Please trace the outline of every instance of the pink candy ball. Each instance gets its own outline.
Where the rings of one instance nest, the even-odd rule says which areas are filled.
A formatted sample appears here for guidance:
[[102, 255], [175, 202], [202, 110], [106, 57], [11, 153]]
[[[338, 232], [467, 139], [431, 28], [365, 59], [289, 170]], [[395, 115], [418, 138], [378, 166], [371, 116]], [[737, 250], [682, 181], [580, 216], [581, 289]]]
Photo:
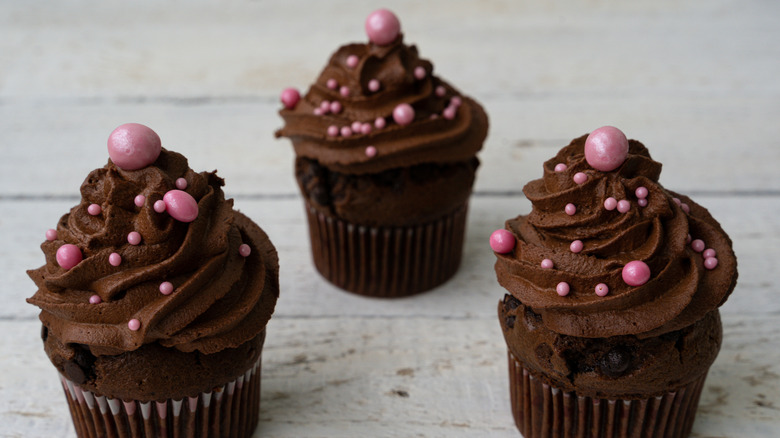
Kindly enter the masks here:
[[543, 259], [541, 263], [540, 264], [541, 268], [546, 269], [552, 269], [554, 266], [554, 262], [550, 259]]
[[173, 218], [181, 222], [189, 223], [195, 220], [198, 215], [198, 205], [196, 200], [187, 192], [179, 190], [170, 190], [164, 195], [163, 200], [165, 204], [166, 210]]
[[638, 187], [635, 191], [635, 194], [637, 198], [642, 199], [646, 198], [648, 196], [649, 192], [647, 188], [643, 186], [640, 186], [642, 187]]
[[576, 214], [577, 209], [575, 205], [571, 203], [568, 203], [565, 207], [565, 209], [564, 210], [566, 214], [571, 216], [572, 215]]
[[716, 257], [716, 252], [714, 249], [710, 248], [707, 249], [702, 252], [702, 257], [707, 258], [711, 258]]
[[373, 146], [367, 146], [365, 150], [365, 153], [368, 158], [372, 158], [376, 156], [377, 154], [377, 149]]
[[386, 9], [379, 9], [369, 14], [365, 22], [365, 31], [371, 42], [378, 45], [385, 45], [394, 41], [400, 33], [400, 23], [397, 17], [390, 11]]
[[605, 126], [595, 130], [589, 134], [585, 142], [584, 151], [586, 160], [590, 166], [597, 170], [606, 172], [611, 171], [619, 167], [627, 158], [629, 146], [627, 138], [623, 132], [616, 128], [611, 126]]
[[346, 60], [346, 65], [351, 68], [355, 68], [358, 65], [359, 61], [359, 57], [356, 55], [349, 55]]
[[76, 245], [70, 244], [63, 244], [56, 252], [56, 259], [58, 264], [65, 270], [69, 270], [79, 264], [83, 260], [83, 256], [80, 250]]
[[187, 180], [185, 178], [181, 177], [175, 181], [175, 185], [178, 189], [183, 190], [185, 190], [187, 188], [188, 184]]
[[100, 296], [98, 295], [92, 295], [89, 299], [89, 303], [92, 304], [98, 304], [102, 303], [102, 300]]
[[162, 200], [158, 200], [153, 204], [153, 208], [155, 212], [160, 213], [164, 212], [166, 209], [166, 205], [164, 201]]
[[490, 237], [490, 246], [495, 252], [503, 254], [511, 252], [514, 248], [516, 244], [515, 238], [513, 234], [507, 230], [503, 229], [498, 229], [493, 232]]
[[714, 257], [709, 257], [704, 260], [704, 267], [709, 270], [711, 270], [715, 269], [718, 265], [718, 259]]
[[137, 245], [141, 243], [142, 237], [139, 232], [133, 231], [128, 234], [127, 239], [128, 243], [132, 245]]
[[646, 283], [650, 278], [651, 274], [649, 266], [645, 263], [638, 260], [629, 262], [625, 265], [622, 271], [622, 277], [625, 283], [631, 286], [640, 286]]
[[705, 251], [704, 250], [706, 246], [704, 242], [700, 239], [696, 239], [691, 242], [691, 247], [694, 251], [699, 252]]
[[621, 200], [617, 202], [617, 209], [620, 213], [624, 213], [628, 212], [631, 208], [631, 205], [629, 201], [625, 200]]
[[99, 204], [95, 204], [93, 203], [88, 206], [87, 210], [90, 215], [95, 216], [99, 215], [101, 213], [102, 209], [100, 205]]
[[618, 204], [618, 201], [613, 197], [608, 197], [604, 202], [604, 206], [606, 210], [611, 211], [616, 209]]
[[379, 80], [375, 79], [371, 79], [368, 83], [368, 88], [371, 92], [375, 92], [379, 90], [381, 86], [381, 84]]
[[563, 297], [568, 295], [570, 291], [570, 286], [568, 283], [564, 282], [559, 282], [556, 287], [556, 291], [558, 295]]
[[293, 88], [285, 88], [281, 94], [280, 99], [284, 106], [288, 109], [294, 109], [300, 99], [300, 94], [297, 89]]
[[248, 257], [251, 253], [251, 247], [247, 244], [241, 244], [239, 247], [239, 254], [243, 257]]
[[609, 287], [605, 284], [603, 283], [599, 283], [595, 288], [595, 292], [597, 296], [603, 297], [607, 295], [609, 292]]
[[136, 170], [147, 166], [155, 162], [161, 151], [161, 142], [159, 136], [147, 126], [135, 123], [129, 123], [118, 126], [110, 135], [107, 144], [109, 156], [115, 165], [124, 170]]
[[427, 72], [424, 67], [420, 66], [414, 68], [413, 74], [416, 79], [421, 80], [425, 78], [427, 74]]
[[573, 181], [577, 184], [584, 184], [588, 179], [588, 175], [583, 172], [577, 172], [573, 177]]
[[134, 318], [135, 319], [131, 319], [128, 323], [128, 328], [133, 331], [136, 331], [140, 329], [141, 325], [140, 321], [139, 320]]
[[378, 129], [383, 129], [386, 125], [386, 120], [382, 117], [377, 117], [374, 122], [374, 127]]
[[109, 255], [109, 264], [116, 267], [120, 265], [122, 260], [121, 255], [115, 252], [114, 252]]
[[452, 106], [449, 106], [444, 109], [441, 116], [448, 120], [453, 120], [455, 117], [457, 112], [457, 108]]
[[584, 248], [584, 243], [580, 240], [574, 240], [570, 245], [570, 249], [573, 253], [577, 253], [581, 252]]
[[160, 284], [159, 288], [159, 292], [164, 295], [169, 295], [173, 292], [174, 288], [173, 284], [171, 282], [165, 281]]
[[47, 241], [53, 241], [57, 239], [57, 235], [58, 235], [57, 231], [54, 229], [48, 229], [45, 234], [45, 237]]
[[642, 198], [637, 200], [637, 204], [641, 207], [645, 207], [648, 205], [648, 201], [646, 198]]
[[402, 126], [410, 124], [414, 120], [415, 112], [412, 106], [408, 104], [405, 103], [397, 105], [393, 111], [393, 118], [395, 122]]
[[146, 198], [144, 195], [138, 194], [134, 199], [134, 203], [137, 207], [141, 207], [144, 205]]
[[564, 163], [559, 163], [554, 167], [554, 171], [557, 172], [562, 172], [566, 170], [567, 170], [568, 166]]

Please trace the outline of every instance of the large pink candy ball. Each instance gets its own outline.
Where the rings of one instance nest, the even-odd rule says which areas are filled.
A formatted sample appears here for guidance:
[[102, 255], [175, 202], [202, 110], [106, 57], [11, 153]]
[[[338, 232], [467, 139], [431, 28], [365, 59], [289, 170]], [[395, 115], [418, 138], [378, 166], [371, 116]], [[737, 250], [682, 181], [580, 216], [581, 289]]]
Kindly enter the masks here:
[[114, 164], [120, 168], [126, 170], [136, 170], [147, 166], [155, 162], [161, 151], [161, 141], [158, 135], [151, 129], [144, 125], [133, 123], [129, 123], [118, 126], [109, 136], [107, 145], [109, 155]]
[[626, 284], [630, 286], [640, 286], [646, 283], [650, 279], [651, 273], [649, 266], [645, 263], [638, 260], [629, 262], [625, 265], [622, 271], [622, 277]]
[[64, 244], [56, 251], [56, 259], [58, 264], [65, 270], [69, 270], [79, 264], [84, 259], [80, 249], [76, 245], [70, 244]]
[[511, 252], [514, 249], [516, 242], [515, 238], [513, 234], [507, 230], [503, 229], [498, 229], [491, 234], [490, 239], [490, 246], [495, 252], [503, 254]]
[[627, 139], [624, 133], [617, 128], [610, 126], [605, 126], [595, 130], [589, 134], [585, 142], [584, 151], [586, 160], [590, 166], [597, 170], [606, 172], [611, 171], [619, 167], [626, 160], [629, 148]]
[[188, 223], [194, 221], [198, 215], [198, 208], [197, 201], [187, 192], [179, 190], [170, 190], [164, 195], [163, 200], [165, 204], [166, 210], [173, 218], [179, 221]]
[[403, 103], [396, 106], [393, 111], [393, 118], [395, 122], [402, 126], [410, 124], [414, 120], [415, 114], [414, 108], [410, 105], [406, 103]]
[[398, 36], [400, 32], [400, 22], [394, 13], [386, 9], [379, 9], [369, 14], [365, 22], [365, 29], [370, 41], [375, 44], [380, 45], [385, 45], [394, 41]]
[[285, 88], [281, 94], [280, 99], [284, 106], [288, 109], [294, 109], [300, 99], [300, 94], [297, 89], [293, 88]]

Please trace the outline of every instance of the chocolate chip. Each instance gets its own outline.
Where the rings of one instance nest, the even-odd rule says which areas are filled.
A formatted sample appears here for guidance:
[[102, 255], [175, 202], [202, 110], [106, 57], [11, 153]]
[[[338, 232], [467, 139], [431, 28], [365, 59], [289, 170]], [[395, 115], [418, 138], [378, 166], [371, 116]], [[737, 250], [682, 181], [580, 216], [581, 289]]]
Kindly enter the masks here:
[[630, 367], [632, 359], [631, 353], [626, 349], [622, 347], [614, 347], [603, 356], [601, 358], [599, 362], [599, 367], [602, 373], [603, 374], [609, 377], [618, 377], [624, 374]]
[[513, 296], [511, 295], [505, 294], [504, 299], [504, 306], [505, 310], [510, 311], [508, 310], [513, 310], [520, 306], [521, 302]]
[[41, 337], [44, 343], [45, 342], [46, 342], [49, 333], [48, 328], [44, 325], [42, 325], [41, 330]]
[[92, 355], [88, 348], [79, 344], [68, 344], [74, 351], [73, 358], [63, 363], [63, 370], [66, 377], [76, 383], [82, 384], [86, 382], [93, 373], [93, 366], [96, 359], [94, 355]]
[[516, 316], [512, 315], [505, 317], [505, 324], [507, 328], [512, 329], [514, 328], [515, 320], [516, 320]]

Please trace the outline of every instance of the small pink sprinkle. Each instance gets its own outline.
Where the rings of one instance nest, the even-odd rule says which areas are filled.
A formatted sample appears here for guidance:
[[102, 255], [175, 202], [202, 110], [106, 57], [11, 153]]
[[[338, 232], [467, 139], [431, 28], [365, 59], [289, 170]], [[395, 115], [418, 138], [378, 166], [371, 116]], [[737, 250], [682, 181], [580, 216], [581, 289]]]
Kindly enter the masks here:
[[597, 296], [603, 297], [607, 295], [609, 292], [609, 287], [605, 284], [603, 283], [599, 283], [595, 288], [595, 292]]
[[608, 197], [604, 202], [604, 206], [606, 210], [611, 211], [616, 209], [618, 204], [617, 200], [613, 197]]
[[141, 236], [139, 232], [133, 231], [128, 234], [127, 239], [128, 243], [132, 245], [136, 245], [140, 244], [141, 240]]
[[327, 131], [327, 135], [331, 137], [335, 137], [339, 135], [339, 129], [337, 126], [333, 125], [332, 125], [328, 127]]
[[714, 249], [710, 248], [707, 249], [702, 252], [702, 256], [706, 259], [707, 258], [711, 258], [716, 257], [716, 252]]
[[377, 117], [374, 123], [374, 127], [378, 129], [383, 129], [386, 125], [386, 120], [382, 117]]
[[92, 295], [89, 299], [89, 303], [92, 304], [100, 304], [102, 301], [101, 297], [98, 295]]
[[182, 177], [179, 177], [175, 182], [175, 186], [180, 190], [184, 190], [187, 188], [188, 184], [186, 179]]
[[637, 202], [640, 207], [646, 207], [648, 204], [648, 200], [645, 198], [640, 198], [642, 199], [638, 199]]
[[562, 172], [566, 170], [567, 170], [568, 166], [566, 164], [562, 163], [557, 163], [554, 169], [555, 172]]
[[552, 269], [554, 266], [554, 262], [550, 259], [543, 259], [540, 264], [541, 268], [546, 269]]
[[425, 68], [421, 66], [417, 66], [414, 70], [413, 75], [414, 73], [414, 77], [418, 80], [423, 80], [427, 75]]
[[501, 254], [509, 253], [514, 249], [516, 242], [514, 235], [509, 231], [505, 229], [498, 229], [491, 234], [489, 239], [491, 248], [494, 251]]
[[99, 215], [101, 213], [102, 209], [100, 205], [99, 204], [95, 204], [93, 203], [88, 206], [87, 210], [90, 215], [95, 216]]
[[629, 262], [625, 265], [622, 271], [622, 277], [625, 283], [631, 286], [640, 286], [646, 283], [650, 278], [651, 274], [649, 266], [645, 263], [638, 260]]
[[164, 295], [169, 295], [173, 292], [174, 288], [173, 284], [171, 282], [165, 281], [166, 282], [162, 282], [159, 286], [159, 292]]
[[358, 64], [359, 60], [358, 56], [354, 55], [349, 55], [346, 60], [346, 65], [351, 68], [355, 68]]
[[444, 109], [441, 116], [448, 120], [452, 120], [456, 117], [457, 108], [452, 106], [449, 106]]
[[462, 104], [462, 98], [458, 96], [453, 96], [450, 101], [450, 105], [451, 105], [457, 108], [458, 107]]
[[300, 94], [297, 89], [293, 88], [287, 88], [282, 91], [280, 99], [284, 106], [288, 109], [294, 109], [300, 99]]
[[687, 244], [691, 243], [692, 239], [692, 236], [689, 234], [687, 234], [686, 238], [686, 242]]
[[136, 331], [140, 329], [141, 324], [139, 320], [137, 319], [131, 319], [128, 323], [128, 328], [133, 331]]
[[323, 100], [320, 104], [320, 108], [321, 114], [328, 114], [330, 111], [331, 106], [331, 102], [327, 100]]
[[683, 211], [687, 214], [691, 213], [690, 212], [690, 207], [685, 203], [681, 203], [680, 206]]
[[318, 116], [322, 115], [322, 111], [320, 107], [315, 107], [313, 111], [313, 114]]
[[114, 252], [109, 255], [109, 264], [116, 267], [120, 265], [122, 261], [121, 255], [115, 252]]
[[698, 252], [702, 252], [705, 248], [705, 243], [700, 239], [696, 239], [691, 242], [691, 247], [694, 251]]
[[368, 83], [368, 89], [372, 92], [376, 92], [380, 89], [381, 85], [380, 81], [376, 79], [371, 79]]
[[649, 192], [647, 188], [643, 186], [640, 186], [642, 187], [638, 187], [635, 191], [635, 194], [637, 198], [642, 199], [646, 198], [648, 196]]
[[348, 87], [346, 86], [341, 86], [339, 90], [340, 95], [344, 97], [348, 97], [350, 95], [350, 91]]
[[437, 86], [435, 90], [435, 94], [439, 97], [444, 97], [446, 94], [446, 89], [444, 86], [440, 85], [438, 86]]
[[376, 156], [377, 155], [377, 151], [375, 147], [373, 146], [369, 146], [365, 148], [365, 153], [367, 157], [372, 158]]
[[164, 201], [162, 200], [158, 200], [153, 204], [153, 208], [155, 212], [159, 213], [163, 213], [166, 209], [166, 206]]
[[332, 78], [331, 78], [327, 80], [326, 83], [327, 88], [334, 90], [338, 88], [338, 83], [336, 79]]
[[581, 184], [585, 183], [588, 179], [588, 175], [582, 172], [578, 172], [574, 175], [573, 179], [576, 184]]
[[406, 103], [403, 103], [396, 106], [393, 111], [393, 118], [395, 122], [402, 126], [410, 124], [414, 120], [415, 114], [414, 108], [410, 105]]
[[48, 229], [45, 234], [45, 237], [47, 241], [53, 241], [57, 239], [57, 231], [54, 229]]
[[362, 128], [362, 123], [358, 121], [354, 121], [351, 125], [351, 130], [352, 128], [353, 133], [360, 133]]
[[559, 282], [556, 287], [556, 291], [558, 295], [563, 297], [568, 295], [570, 291], [570, 286], [568, 283], [564, 282]]
[[570, 203], [568, 203], [565, 207], [565, 212], [566, 214], [571, 216], [575, 214], [577, 210], [576, 206], [574, 204]]
[[681, 200], [679, 198], [673, 197], [672, 199], [675, 203], [676, 204], [679, 206], [681, 205]]
[[704, 260], [704, 267], [709, 270], [711, 270], [715, 269], [718, 265], [718, 259], [714, 257], [709, 257]]
[[65, 270], [69, 270], [79, 264], [84, 259], [80, 249], [76, 245], [70, 244], [63, 244], [56, 252], [56, 259], [58, 264]]
[[340, 132], [343, 137], [349, 137], [352, 135], [352, 131], [350, 127], [348, 126], [343, 126], [342, 128], [341, 126]]
[[582, 251], [584, 247], [583, 241], [579, 240], [574, 240], [570, 245], [570, 250], [574, 253], [578, 253]]
[[617, 209], [620, 213], [624, 213], [628, 212], [631, 208], [630, 202], [626, 200], [619, 200], [617, 204]]
[[143, 195], [138, 194], [134, 199], [134, 204], [138, 207], [143, 207], [144, 203], [145, 203], [146, 197]]
[[239, 247], [239, 254], [243, 257], [248, 257], [251, 253], [251, 247], [247, 244], [241, 244]]
[[362, 123], [360, 127], [360, 132], [365, 135], [370, 134], [372, 131], [372, 125], [369, 123]]
[[330, 112], [334, 113], [335, 114], [339, 114], [342, 110], [342, 105], [340, 102], [336, 101], [332, 101], [329, 108]]
[[435, 113], [431, 113], [433, 114], [430, 114], [429, 118], [430, 120], [434, 120], [438, 119], [439, 115]]

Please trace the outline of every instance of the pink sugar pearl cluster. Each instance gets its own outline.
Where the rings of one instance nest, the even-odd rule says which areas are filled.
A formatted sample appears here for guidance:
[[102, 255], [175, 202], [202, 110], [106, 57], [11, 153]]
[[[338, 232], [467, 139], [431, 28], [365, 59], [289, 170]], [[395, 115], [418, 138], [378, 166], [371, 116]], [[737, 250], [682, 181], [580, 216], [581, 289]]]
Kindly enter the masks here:
[[707, 248], [706, 244], [703, 240], [699, 239], [692, 240], [689, 234], [687, 240], [688, 240], [692, 249], [696, 252], [701, 254], [703, 261], [704, 268], [708, 270], [713, 270], [718, 266], [718, 262], [717, 253], [715, 249], [711, 248]]

